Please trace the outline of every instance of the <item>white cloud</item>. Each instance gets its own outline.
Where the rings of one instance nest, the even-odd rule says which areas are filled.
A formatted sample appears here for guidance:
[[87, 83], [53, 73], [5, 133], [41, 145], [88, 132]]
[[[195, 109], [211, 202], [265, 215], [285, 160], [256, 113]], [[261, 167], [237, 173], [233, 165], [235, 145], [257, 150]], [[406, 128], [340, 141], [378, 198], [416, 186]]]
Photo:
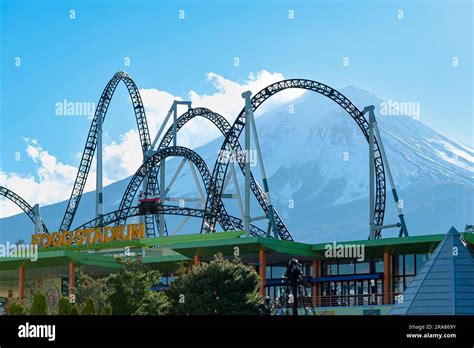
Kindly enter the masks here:
[[152, 139], [157, 133], [166, 115], [174, 100], [182, 100], [182, 98], [173, 95], [165, 91], [161, 91], [157, 89], [140, 89], [140, 93], [144, 105], [146, 110], [147, 120], [151, 135]]
[[110, 181], [114, 182], [122, 179], [136, 172], [136, 171], [142, 163], [142, 158], [143, 158], [138, 131], [136, 129], [132, 129], [121, 135], [119, 141], [104, 145], [103, 155], [104, 177], [104, 185], [106, 185], [106, 181], [110, 182]]
[[[211, 72], [207, 74], [207, 81], [214, 87], [215, 91], [210, 94], [200, 94], [192, 89], [188, 94], [188, 100], [192, 102], [192, 107], [205, 107], [222, 115], [232, 124], [235, 119], [244, 106], [244, 100], [240, 95], [245, 91], [249, 90], [254, 94], [272, 83], [286, 79], [281, 73], [273, 73], [263, 70], [256, 74], [252, 73], [249, 74], [247, 80], [241, 83], [227, 79], [224, 76]], [[149, 90], [144, 89], [140, 90], [146, 109], [148, 119], [153, 122], [149, 122], [152, 138], [157, 133], [158, 129], [174, 99], [182, 100], [180, 98], [176, 98], [165, 92], [161, 92], [155, 89]], [[201, 118], [196, 118], [181, 129], [178, 135], [178, 145], [186, 146], [192, 148], [202, 145], [212, 140], [221, 135], [214, 125], [207, 121]], [[304, 92], [304, 90], [296, 89], [292, 89], [279, 93], [272, 97], [260, 107], [255, 115], [257, 117], [262, 113], [281, 104], [300, 97]], [[171, 126], [171, 122], [167, 125], [166, 129]]]
[[[29, 158], [37, 164], [36, 175], [30, 174], [22, 175], [0, 171], [0, 185], [7, 187], [21, 196], [31, 204], [38, 203], [43, 206], [69, 198], [77, 172], [77, 167], [62, 163], [55, 157], [41, 147], [37, 140], [25, 138], [27, 146], [26, 150]], [[193, 107], [205, 107], [223, 115], [232, 123], [244, 105], [244, 99], [240, 96], [242, 92], [249, 90], [254, 94], [271, 83], [283, 80], [284, 76], [280, 73], [273, 73], [263, 70], [255, 74], [251, 73], [243, 84], [225, 78], [221, 75], [211, 72], [207, 75], [207, 79], [216, 90], [210, 94], [200, 94], [192, 89], [188, 94]], [[118, 140], [104, 145], [104, 185], [120, 180], [134, 173], [142, 162], [142, 153], [137, 129], [131, 129], [120, 136]], [[182, 99], [165, 91], [154, 89], [140, 89], [141, 96], [146, 109], [148, 123], [152, 140], [157, 133], [173, 101]], [[199, 118], [193, 120], [178, 133], [178, 145], [194, 148], [216, 138], [220, 135], [216, 127], [206, 120]], [[271, 98], [261, 107], [256, 115], [280, 104], [294, 99], [302, 95], [304, 91], [295, 89], [280, 93]], [[16, 206], [4, 200], [0, 200], [0, 218], [21, 212]], [[92, 191], [95, 187], [95, 173], [96, 163], [94, 159], [84, 191]], [[79, 163], [82, 154], [78, 154], [77, 158]], [[165, 129], [171, 125], [171, 121]], [[183, 107], [180, 112], [184, 112]]]
[[[0, 169], [0, 185], [4, 186], [18, 194], [32, 205], [37, 203], [41, 205], [50, 204], [65, 199], [71, 191], [77, 168], [60, 162], [46, 150], [42, 149], [36, 140], [25, 139], [27, 144], [26, 151], [28, 156], [37, 166], [36, 176], [32, 174], [22, 175], [14, 173], [7, 173]], [[4, 199], [0, 200], [0, 217], [8, 216], [22, 211], [15, 205]]]
[[[193, 90], [188, 93], [194, 107], [199, 106], [204, 106], [227, 117], [232, 122], [244, 106], [244, 100], [240, 95], [249, 89], [253, 96], [262, 89], [274, 82], [286, 79], [281, 73], [273, 73], [263, 70], [256, 74], [250, 73], [246, 81], [241, 84], [237, 82], [227, 79], [221, 75], [211, 72], [207, 74], [207, 79], [215, 88], [218, 91], [209, 95], [201, 95]], [[296, 98], [302, 95], [305, 91], [298, 89], [292, 89], [287, 91], [277, 94], [264, 103], [259, 110], [260, 113], [264, 112], [275, 106]]]
[[[70, 196], [77, 172], [77, 167], [61, 163], [55, 156], [51, 155], [48, 151], [43, 149], [36, 139], [31, 139], [25, 138], [27, 155], [36, 165], [36, 170], [35, 174], [29, 173], [25, 175], [20, 175], [16, 173], [7, 173], [0, 169], [0, 185], [6, 187], [19, 195], [31, 205], [38, 204], [42, 206], [68, 199]], [[5, 198], [0, 198], [0, 217], [10, 216], [21, 212], [21, 209]], [[96, 165], [93, 161], [86, 185], [85, 191], [90, 191], [95, 189], [95, 181]], [[116, 181], [104, 174], [104, 186]]]

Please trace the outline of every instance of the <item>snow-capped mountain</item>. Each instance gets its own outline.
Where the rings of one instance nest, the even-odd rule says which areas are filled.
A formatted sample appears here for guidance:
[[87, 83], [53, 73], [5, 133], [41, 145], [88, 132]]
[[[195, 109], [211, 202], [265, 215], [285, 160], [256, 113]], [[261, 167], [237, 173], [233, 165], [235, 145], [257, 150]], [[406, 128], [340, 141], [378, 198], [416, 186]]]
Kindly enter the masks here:
[[[323, 242], [335, 240], [366, 239], [368, 234], [368, 145], [360, 129], [346, 112], [331, 100], [313, 93], [306, 93], [296, 101], [260, 115], [257, 110], [257, 127], [274, 204], [296, 240], [310, 242]], [[350, 86], [340, 91], [361, 110], [368, 105], [374, 105], [383, 142], [404, 209], [410, 235], [444, 233], [452, 225], [461, 229], [474, 220], [474, 150], [434, 130], [423, 123], [423, 113], [419, 121], [407, 115], [379, 115], [384, 101], [369, 92]], [[0, 240], [16, 241], [20, 238], [29, 239], [33, 226], [23, 213], [12, 217], [0, 219]], [[128, 180], [124, 179], [107, 187], [104, 194], [106, 202], [105, 211], [111, 211], [117, 207]], [[42, 216], [52, 230], [58, 227], [67, 203], [62, 202], [42, 208]], [[177, 181], [173, 188], [173, 196], [187, 197], [196, 195], [189, 169]], [[194, 150], [205, 159], [211, 171], [223, 138], [219, 138]], [[83, 197], [73, 225], [92, 217], [95, 197], [93, 193], [87, 193]], [[387, 198], [386, 223], [397, 222], [394, 202], [387, 182]], [[201, 221], [196, 221], [188, 227], [188, 232], [197, 232]], [[229, 212], [238, 215], [235, 202], [228, 202]], [[397, 236], [399, 231], [384, 229], [384, 236]], [[252, 216], [262, 215], [254, 201]], [[253, 173], [259, 178], [258, 167], [253, 166]], [[176, 165], [177, 161], [173, 159], [167, 169]], [[239, 182], [244, 183], [241, 175]]]

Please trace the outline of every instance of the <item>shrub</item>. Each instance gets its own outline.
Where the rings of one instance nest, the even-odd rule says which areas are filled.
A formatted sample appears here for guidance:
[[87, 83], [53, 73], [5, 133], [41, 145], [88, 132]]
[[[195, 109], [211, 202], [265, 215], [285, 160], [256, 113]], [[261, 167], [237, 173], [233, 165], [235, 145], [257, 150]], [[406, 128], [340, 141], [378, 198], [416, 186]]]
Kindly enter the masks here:
[[58, 302], [58, 315], [79, 315], [78, 310], [76, 305], [72, 303], [70, 303], [68, 299], [64, 297], [61, 297]]
[[153, 292], [151, 289], [159, 283], [160, 279], [160, 273], [155, 270], [150, 270], [142, 264], [140, 259], [117, 259], [121, 267], [119, 272], [112, 274], [107, 277], [108, 292], [108, 301], [112, 308], [112, 314], [117, 315], [154, 315], [165, 314], [169, 306], [165, 294]]
[[209, 263], [203, 262], [190, 270], [183, 267], [179, 270], [178, 279], [172, 283], [167, 292], [175, 314], [188, 315], [256, 315], [260, 313], [260, 309], [263, 303], [263, 297], [258, 293], [259, 281], [259, 275], [250, 267], [245, 265], [238, 259], [231, 261], [226, 260], [221, 254], [217, 254]]
[[27, 315], [25, 307], [20, 304], [16, 302], [11, 302], [10, 304], [6, 306], [6, 311], [7, 315]]
[[93, 300], [92, 299], [88, 299], [85, 304], [82, 310], [82, 315], [95, 315], [96, 313], [96, 311]]
[[44, 315], [48, 314], [48, 308], [47, 301], [45, 295], [41, 292], [39, 291], [34, 294], [30, 315]]

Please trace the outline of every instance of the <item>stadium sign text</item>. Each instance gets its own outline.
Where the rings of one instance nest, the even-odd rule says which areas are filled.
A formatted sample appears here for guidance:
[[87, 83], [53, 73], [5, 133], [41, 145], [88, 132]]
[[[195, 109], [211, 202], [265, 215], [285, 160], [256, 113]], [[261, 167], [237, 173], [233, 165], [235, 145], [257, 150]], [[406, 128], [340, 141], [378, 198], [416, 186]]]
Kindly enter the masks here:
[[144, 238], [144, 224], [129, 224], [131, 225], [110, 226], [84, 229], [80, 230], [37, 234], [32, 234], [32, 245], [38, 245], [42, 248], [71, 246], [72, 244], [79, 245], [102, 243], [124, 240], [136, 240]]

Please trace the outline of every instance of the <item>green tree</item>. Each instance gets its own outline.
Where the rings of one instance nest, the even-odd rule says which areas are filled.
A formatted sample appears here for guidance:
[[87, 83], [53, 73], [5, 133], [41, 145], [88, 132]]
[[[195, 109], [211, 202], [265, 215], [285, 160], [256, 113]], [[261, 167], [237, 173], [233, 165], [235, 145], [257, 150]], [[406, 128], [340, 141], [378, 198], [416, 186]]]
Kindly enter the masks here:
[[58, 315], [78, 315], [79, 313], [76, 304], [70, 303], [68, 299], [64, 297], [61, 297], [58, 302]]
[[109, 305], [108, 305], [104, 307], [100, 310], [101, 311], [97, 313], [100, 315], [112, 315], [112, 307]]
[[139, 305], [134, 314], [139, 315], [160, 315], [168, 313], [170, 310], [170, 304], [168, 299], [163, 293], [154, 291], [148, 291]]
[[44, 315], [48, 314], [48, 308], [47, 301], [45, 295], [41, 292], [39, 291], [34, 294], [30, 314], [33, 315]]
[[80, 308], [84, 308], [87, 304], [88, 301], [92, 300], [94, 309], [98, 313], [107, 312], [106, 307], [109, 307], [108, 296], [107, 278], [99, 277], [93, 277], [92, 275], [86, 274], [81, 270], [76, 273], [76, 287], [73, 291], [76, 297], [76, 302]]
[[173, 313], [180, 315], [258, 315], [264, 300], [258, 291], [259, 278], [254, 269], [245, 265], [238, 259], [231, 261], [225, 260], [221, 254], [217, 254], [209, 263], [203, 262], [198, 266], [190, 268], [181, 267], [178, 273], [178, 279], [172, 283], [167, 293], [173, 309]]
[[96, 310], [94, 305], [94, 301], [92, 299], [88, 299], [82, 310], [82, 315], [94, 315], [96, 314]]
[[120, 265], [119, 272], [112, 274], [107, 277], [108, 293], [108, 301], [112, 308], [112, 314], [125, 315], [156, 315], [165, 314], [169, 307], [167, 297], [162, 293], [158, 292], [154, 292], [150, 289], [159, 283], [160, 279], [160, 273], [155, 270], [149, 270], [141, 261], [138, 257], [137, 259], [116, 259]]
[[6, 307], [6, 311], [7, 315], [26, 315], [27, 313], [25, 307], [20, 304], [16, 302], [10, 302]]

